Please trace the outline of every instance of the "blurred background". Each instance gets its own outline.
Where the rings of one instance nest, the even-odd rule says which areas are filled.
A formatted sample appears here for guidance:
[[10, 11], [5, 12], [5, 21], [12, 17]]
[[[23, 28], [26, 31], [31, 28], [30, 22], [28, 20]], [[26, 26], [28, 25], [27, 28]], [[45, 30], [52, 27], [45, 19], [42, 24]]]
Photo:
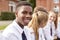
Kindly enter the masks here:
[[48, 11], [53, 10], [57, 13], [59, 13], [60, 9], [60, 0], [0, 0], [0, 32], [2, 32], [6, 26], [12, 22], [15, 18], [14, 13], [15, 13], [16, 5], [18, 2], [23, 1], [27, 1], [31, 3], [34, 10], [35, 5], [36, 6], [40, 6], [45, 7]]

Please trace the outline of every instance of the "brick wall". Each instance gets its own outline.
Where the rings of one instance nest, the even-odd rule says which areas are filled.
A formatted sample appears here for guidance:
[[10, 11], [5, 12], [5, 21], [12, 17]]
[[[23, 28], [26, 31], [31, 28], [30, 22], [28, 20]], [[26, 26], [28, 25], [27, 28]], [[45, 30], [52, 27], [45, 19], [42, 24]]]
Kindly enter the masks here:
[[9, 5], [8, 7], [8, 1], [6, 0], [0, 0], [0, 11], [8, 11], [8, 10]]
[[9, 1], [13, 1], [17, 3], [19, 1], [17, 0], [0, 0], [0, 12], [3, 11], [10, 11], [9, 8]]
[[9, 1], [14, 1], [12, 2], [18, 3], [20, 1], [18, 0], [0, 0], [0, 15], [1, 17], [1, 12], [5, 12], [6, 11], [11, 12], [10, 9], [9, 5]]
[[53, 9], [54, 6], [57, 5], [60, 7], [60, 0], [59, 1], [59, 3], [57, 4], [54, 3], [53, 0], [36, 0], [36, 6], [41, 6], [45, 7], [48, 11]]

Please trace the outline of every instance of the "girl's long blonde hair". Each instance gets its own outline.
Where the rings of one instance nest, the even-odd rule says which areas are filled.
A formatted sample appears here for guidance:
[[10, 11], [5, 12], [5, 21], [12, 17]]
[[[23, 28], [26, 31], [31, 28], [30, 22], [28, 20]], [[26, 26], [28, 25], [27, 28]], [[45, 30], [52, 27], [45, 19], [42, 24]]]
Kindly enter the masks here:
[[58, 13], [57, 13], [53, 11], [49, 11], [49, 15], [51, 13], [55, 14], [56, 18], [54, 22], [55, 26], [55, 29], [57, 29], [57, 18], [58, 20], [57, 16], [58, 18]]
[[47, 22], [48, 18], [47, 12], [48, 13], [45, 9], [45, 11], [39, 7], [36, 7], [32, 16], [32, 20], [29, 22], [28, 26], [33, 28], [33, 29], [35, 33], [35, 40], [39, 40], [39, 38], [38, 29], [41, 23], [44, 23], [41, 25], [45, 26]]

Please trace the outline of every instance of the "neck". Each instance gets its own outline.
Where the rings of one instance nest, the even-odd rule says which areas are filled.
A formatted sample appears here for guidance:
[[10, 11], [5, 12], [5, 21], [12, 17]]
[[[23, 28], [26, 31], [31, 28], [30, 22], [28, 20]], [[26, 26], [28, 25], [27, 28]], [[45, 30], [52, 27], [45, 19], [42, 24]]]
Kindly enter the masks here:
[[24, 27], [25, 26], [20, 23], [21, 22], [16, 21], [19, 26], [23, 29]]

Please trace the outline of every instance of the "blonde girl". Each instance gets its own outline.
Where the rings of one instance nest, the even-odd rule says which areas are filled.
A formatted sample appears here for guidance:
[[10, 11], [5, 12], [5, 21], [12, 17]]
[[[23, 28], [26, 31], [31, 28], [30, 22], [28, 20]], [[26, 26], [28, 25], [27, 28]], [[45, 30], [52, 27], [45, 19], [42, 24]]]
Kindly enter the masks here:
[[[48, 31], [45, 33], [46, 35], [47, 40], [54, 40], [55, 33], [57, 25], [57, 14], [52, 11], [49, 11], [49, 13], [48, 22], [46, 28], [44, 29]], [[47, 36], [48, 36], [48, 37], [47, 38]]]
[[[46, 40], [44, 39], [41, 38], [41, 34], [38, 32], [41, 32], [40, 29], [41, 28], [45, 27], [46, 24], [48, 19], [48, 13], [45, 9], [40, 7], [36, 7], [34, 10], [32, 17], [32, 20], [29, 22], [28, 27], [32, 30], [31, 34], [34, 34], [34, 40]], [[33, 40], [33, 36], [32, 35], [32, 40]], [[43, 36], [44, 36], [44, 35], [43, 34]]]

